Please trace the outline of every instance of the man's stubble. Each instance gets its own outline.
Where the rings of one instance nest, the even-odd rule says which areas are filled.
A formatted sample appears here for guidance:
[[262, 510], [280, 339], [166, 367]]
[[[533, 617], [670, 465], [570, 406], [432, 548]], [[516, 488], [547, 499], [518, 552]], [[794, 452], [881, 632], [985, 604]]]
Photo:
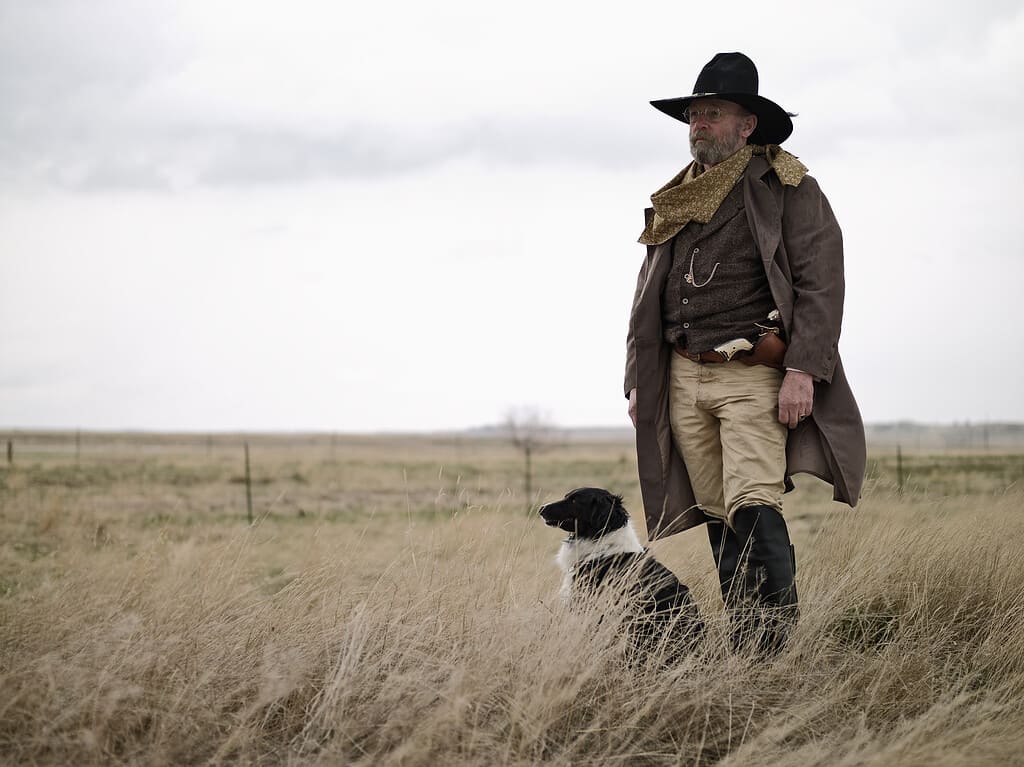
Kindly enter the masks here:
[[[732, 133], [720, 140], [715, 138], [713, 134], [705, 129], [699, 130], [690, 137], [691, 154], [696, 161], [706, 167], [716, 165], [729, 157], [745, 145], [746, 141], [741, 132], [743, 127], [737, 125]], [[707, 139], [703, 142], [698, 144], [697, 139]]]

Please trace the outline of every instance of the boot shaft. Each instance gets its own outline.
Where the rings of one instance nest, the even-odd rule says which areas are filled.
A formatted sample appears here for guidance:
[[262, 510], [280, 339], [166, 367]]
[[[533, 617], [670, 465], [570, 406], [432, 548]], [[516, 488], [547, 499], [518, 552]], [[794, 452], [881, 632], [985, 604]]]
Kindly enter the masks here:
[[708, 535], [717, 569], [724, 602], [729, 613], [732, 626], [732, 643], [735, 650], [752, 649], [762, 655], [775, 654], [782, 649], [799, 617], [798, 601], [795, 580], [795, 554], [784, 519], [778, 510], [765, 506], [750, 506], [736, 510], [731, 527], [720, 520], [708, 520]]

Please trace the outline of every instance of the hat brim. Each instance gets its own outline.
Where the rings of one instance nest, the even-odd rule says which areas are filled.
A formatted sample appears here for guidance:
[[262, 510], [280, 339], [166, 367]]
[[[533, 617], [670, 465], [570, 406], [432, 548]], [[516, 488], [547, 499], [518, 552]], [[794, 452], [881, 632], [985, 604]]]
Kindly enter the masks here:
[[738, 104], [758, 117], [757, 127], [748, 139], [748, 143], [757, 144], [780, 144], [790, 136], [793, 130], [791, 117], [795, 115], [784, 110], [781, 106], [759, 95], [747, 93], [704, 93], [681, 97], [651, 101], [651, 105], [662, 112], [685, 123], [684, 113], [689, 104], [696, 100], [713, 98], [730, 101]]

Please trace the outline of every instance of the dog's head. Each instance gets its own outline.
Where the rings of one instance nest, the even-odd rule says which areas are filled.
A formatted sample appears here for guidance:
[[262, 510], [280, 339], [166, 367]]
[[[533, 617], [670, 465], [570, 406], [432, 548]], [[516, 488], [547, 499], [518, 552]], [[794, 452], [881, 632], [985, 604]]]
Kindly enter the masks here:
[[612, 531], [625, 527], [628, 523], [629, 517], [622, 503], [622, 498], [600, 488], [579, 488], [571, 491], [561, 500], [546, 504], [540, 508], [539, 513], [547, 525], [556, 527], [582, 538], [598, 538]]

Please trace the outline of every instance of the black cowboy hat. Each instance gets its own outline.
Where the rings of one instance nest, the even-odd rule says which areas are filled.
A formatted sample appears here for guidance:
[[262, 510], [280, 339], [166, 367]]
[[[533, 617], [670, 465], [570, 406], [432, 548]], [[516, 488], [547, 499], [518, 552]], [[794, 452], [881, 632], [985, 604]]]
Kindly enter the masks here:
[[738, 104], [757, 116], [757, 125], [747, 142], [753, 144], [780, 144], [792, 134], [793, 126], [791, 117], [796, 116], [768, 99], [758, 95], [758, 73], [753, 61], [742, 53], [719, 53], [700, 71], [691, 96], [658, 100], [650, 102], [655, 108], [683, 122], [688, 122], [683, 113], [692, 101], [703, 98], [715, 98], [730, 101]]

